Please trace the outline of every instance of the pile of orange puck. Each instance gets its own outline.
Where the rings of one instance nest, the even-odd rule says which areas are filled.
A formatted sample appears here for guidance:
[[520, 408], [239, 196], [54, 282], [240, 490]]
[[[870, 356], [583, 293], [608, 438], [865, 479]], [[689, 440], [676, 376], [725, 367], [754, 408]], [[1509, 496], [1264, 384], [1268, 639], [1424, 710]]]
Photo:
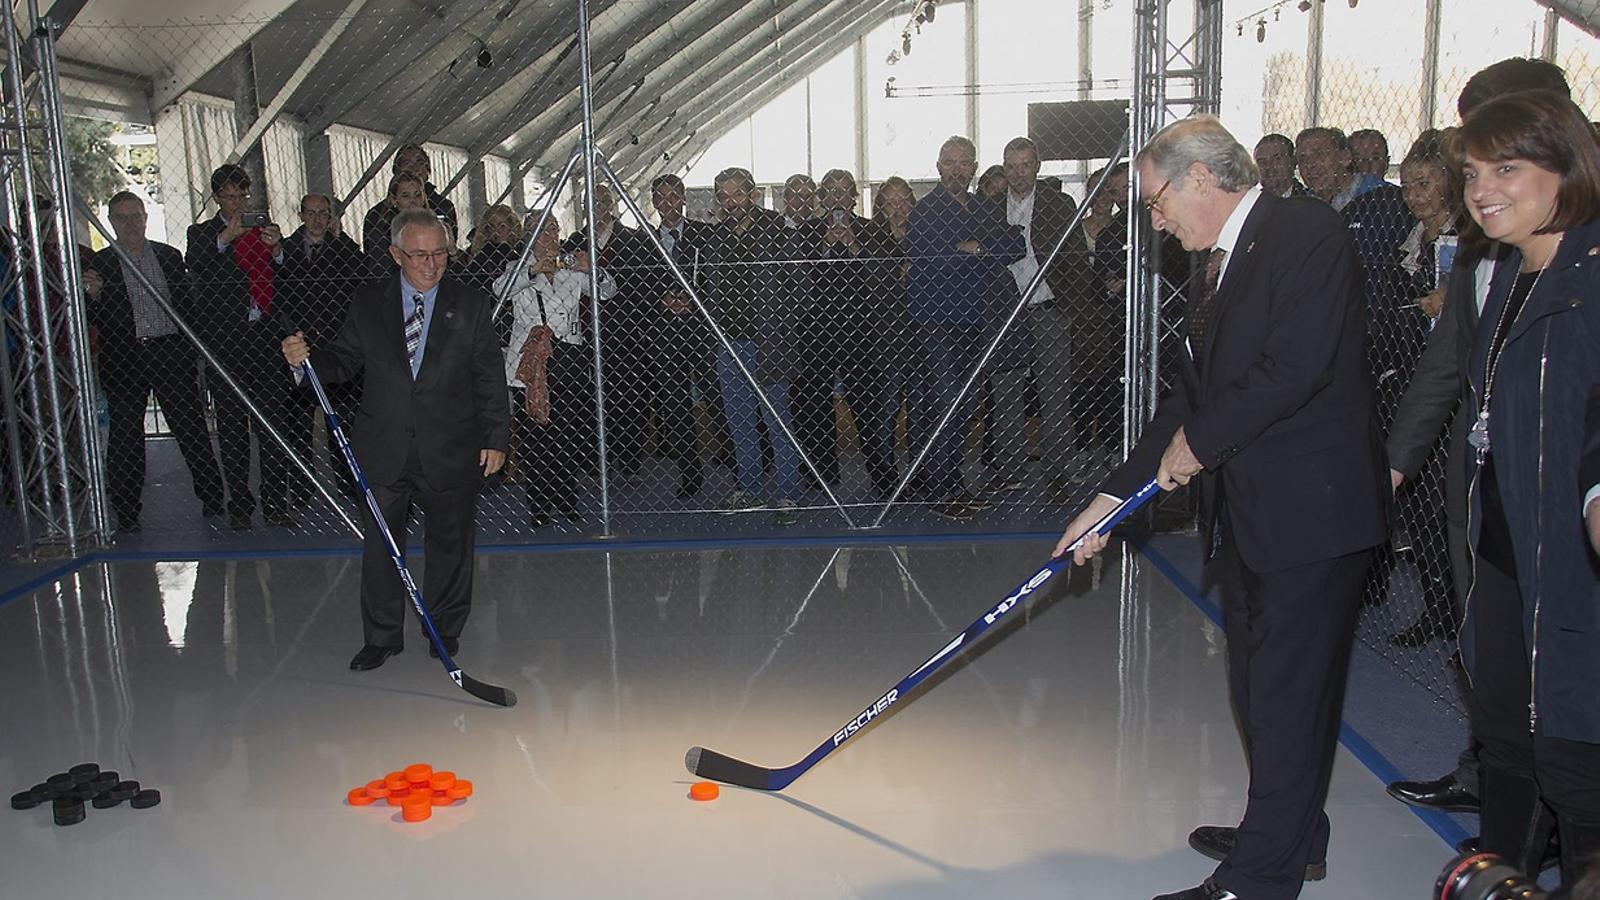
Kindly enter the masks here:
[[408, 766], [403, 770], [395, 771], [348, 792], [345, 800], [352, 806], [370, 806], [384, 799], [391, 807], [400, 807], [403, 820], [407, 822], [422, 822], [431, 818], [433, 807], [449, 805], [472, 796], [473, 786], [471, 781], [457, 778], [455, 773], [450, 771], [437, 771], [429, 764], [419, 763]]

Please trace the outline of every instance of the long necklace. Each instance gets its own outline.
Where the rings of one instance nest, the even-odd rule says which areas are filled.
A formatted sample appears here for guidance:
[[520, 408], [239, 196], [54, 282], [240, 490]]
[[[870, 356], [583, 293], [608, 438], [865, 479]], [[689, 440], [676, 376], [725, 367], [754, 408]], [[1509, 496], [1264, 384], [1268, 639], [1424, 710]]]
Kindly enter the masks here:
[[1522, 303], [1518, 306], [1516, 315], [1508, 325], [1507, 320], [1512, 304], [1508, 301], [1500, 314], [1491, 344], [1491, 352], [1486, 364], [1484, 395], [1477, 418], [1466, 438], [1468, 443], [1475, 449], [1478, 464], [1482, 465], [1491, 450], [1489, 431], [1490, 408], [1499, 362], [1509, 338], [1509, 329], [1514, 328], [1522, 313], [1531, 304], [1539, 283], [1546, 271], [1553, 267], [1556, 254], [1559, 250], [1560, 243], [1559, 238], [1545, 266], [1539, 270]]

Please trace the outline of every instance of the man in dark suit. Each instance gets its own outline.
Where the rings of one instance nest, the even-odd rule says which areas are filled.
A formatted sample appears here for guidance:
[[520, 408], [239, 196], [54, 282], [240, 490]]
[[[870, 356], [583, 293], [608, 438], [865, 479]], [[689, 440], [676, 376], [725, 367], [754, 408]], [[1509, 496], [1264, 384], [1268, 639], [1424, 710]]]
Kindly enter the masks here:
[[[1198, 477], [1222, 588], [1231, 693], [1250, 767], [1249, 799], [1239, 828], [1201, 827], [1189, 836], [1192, 847], [1223, 862], [1205, 883], [1159, 900], [1285, 900], [1299, 895], [1303, 879], [1325, 872], [1329, 822], [1323, 811], [1338, 731], [1343, 686], [1371, 549], [1385, 538], [1387, 486], [1372, 406], [1372, 380], [1366, 363], [1361, 272], [1339, 215], [1315, 199], [1267, 197], [1260, 189], [1251, 155], [1212, 117], [1193, 117], [1163, 128], [1136, 157], [1142, 194], [1155, 226], [1176, 235], [1189, 251], [1211, 250], [1202, 286], [1191, 298], [1181, 384], [1166, 395], [1129, 459], [1104, 483], [1103, 491], [1068, 527], [1057, 552], [1154, 474], [1167, 491]], [[1096, 537], [1074, 554], [1079, 564], [1106, 545]]]
[[107, 206], [117, 245], [137, 267], [133, 272], [112, 247], [94, 254], [85, 270], [88, 319], [97, 336], [99, 380], [107, 399], [110, 422], [107, 467], [109, 496], [121, 531], [138, 531], [145, 477], [145, 414], [148, 397], [153, 391], [192, 476], [193, 488], [206, 517], [223, 514], [223, 485], [204, 416], [193, 346], [137, 276], [142, 273], [187, 323], [194, 319], [182, 255], [176, 248], [146, 239], [146, 212], [141, 198], [125, 190], [112, 197]]
[[1586, 417], [1584, 450], [1579, 475], [1580, 485], [1584, 490], [1584, 506], [1586, 525], [1590, 542], [1596, 554], [1600, 554], [1600, 389], [1591, 393], [1586, 409]]
[[[1051, 474], [1053, 495], [1065, 491], [1070, 481], [1073, 435], [1070, 355], [1108, 352], [1110, 348], [1091, 346], [1087, 327], [1080, 341], [1074, 314], [1080, 313], [1093, 289], [1093, 277], [1082, 229], [1072, 233], [1012, 329], [1018, 336], [1002, 346], [993, 361], [997, 473], [984, 488], [990, 494], [1023, 488], [1028, 467], [1026, 389], [1029, 375], [1036, 379], [1041, 412], [1040, 431], [1041, 457], [1045, 470]], [[1032, 140], [1019, 136], [1006, 144], [1003, 156], [1008, 189], [1004, 199], [1007, 222], [1021, 230], [1027, 253], [1011, 264], [1000, 280], [1004, 302], [994, 312], [1008, 315], [1076, 215], [1077, 205], [1069, 196], [1039, 183], [1040, 158]], [[1081, 422], [1078, 427], [1092, 430], [1092, 423]]]
[[[251, 180], [241, 167], [229, 164], [218, 168], [211, 177], [211, 188], [219, 209], [217, 217], [188, 227], [185, 259], [190, 272], [190, 287], [198, 332], [213, 356], [223, 363], [269, 422], [283, 435], [288, 431], [287, 407], [288, 391], [277, 349], [281, 336], [273, 320], [275, 267], [282, 260], [281, 229], [274, 223], [261, 224], [245, 219], [250, 202]], [[223, 475], [228, 491], [229, 526], [237, 530], [249, 529], [256, 501], [249, 487], [252, 430], [256, 435], [260, 472], [259, 487], [264, 518], [270, 525], [295, 525], [287, 506], [288, 462], [285, 452], [253, 422], [247, 403], [217, 377], [208, 384], [216, 414], [216, 427]]]
[[[697, 495], [703, 485], [703, 464], [699, 456], [694, 414], [694, 388], [709, 384], [712, 354], [709, 329], [685, 293], [681, 284], [651, 246], [641, 261], [636, 283], [642, 304], [644, 340], [653, 369], [650, 379], [654, 386], [654, 406], [659, 423], [658, 445], [677, 466], [679, 474], [677, 497], [686, 498]], [[706, 302], [701, 265], [712, 226], [684, 217], [685, 188], [678, 176], [665, 173], [652, 182], [652, 204], [660, 218], [653, 230], [661, 245]], [[720, 409], [720, 396], [709, 397]]]
[[[403, 553], [410, 509], [414, 501], [424, 513], [427, 560], [423, 594], [447, 651], [454, 656], [471, 607], [476, 501], [484, 479], [503, 467], [509, 440], [509, 408], [502, 357], [492, 319], [493, 300], [480, 291], [446, 276], [450, 242], [440, 221], [428, 210], [402, 212], [392, 223], [392, 254], [401, 271], [392, 278], [365, 286], [356, 296], [336, 338], [310, 351], [303, 335], [291, 335], [282, 341], [282, 355], [292, 368], [311, 357], [320, 377], [332, 383], [361, 378], [362, 402], [352, 430], [352, 444], [389, 529]], [[354, 670], [374, 669], [402, 649], [406, 595], [376, 524], [369, 521], [365, 536], [361, 595], [365, 642], [350, 664]]]
[[[276, 276], [279, 327], [284, 333], [303, 332], [309, 344], [320, 345], [332, 340], [342, 323], [353, 294], [370, 279], [360, 247], [337, 226], [328, 195], [313, 193], [303, 196], [300, 206], [301, 226], [283, 240], [283, 259]], [[298, 454], [310, 465], [311, 438], [317, 401], [309, 391], [298, 391], [289, 400], [289, 415], [293, 423], [289, 437]], [[357, 383], [329, 385], [328, 394], [341, 421], [352, 421], [361, 395]], [[330, 464], [345, 496], [357, 497], [357, 487], [330, 432], [326, 440]], [[310, 485], [296, 478], [290, 485], [290, 500], [295, 506], [303, 505], [310, 495]]]

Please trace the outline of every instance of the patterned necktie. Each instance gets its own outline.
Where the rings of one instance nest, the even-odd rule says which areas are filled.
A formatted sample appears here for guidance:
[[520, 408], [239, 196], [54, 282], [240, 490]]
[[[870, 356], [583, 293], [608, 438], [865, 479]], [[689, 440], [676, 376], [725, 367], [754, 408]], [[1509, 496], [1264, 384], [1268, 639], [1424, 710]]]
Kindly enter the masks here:
[[1188, 333], [1194, 361], [1197, 369], [1201, 366], [1205, 348], [1205, 338], [1209, 325], [1226, 251], [1219, 248], [1211, 251], [1208, 258], [1201, 290], [1189, 307], [1187, 318]]
[[408, 362], [414, 378], [416, 374], [416, 364], [417, 354], [421, 344], [424, 319], [423, 296], [419, 293], [412, 296], [413, 304], [413, 311], [406, 321], [405, 330], [405, 338]]

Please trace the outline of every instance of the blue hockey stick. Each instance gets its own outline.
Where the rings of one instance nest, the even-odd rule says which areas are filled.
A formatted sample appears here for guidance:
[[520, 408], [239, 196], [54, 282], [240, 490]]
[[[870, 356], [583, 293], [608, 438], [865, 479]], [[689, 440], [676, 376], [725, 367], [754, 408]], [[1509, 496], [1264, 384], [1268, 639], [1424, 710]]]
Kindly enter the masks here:
[[333, 435], [355, 479], [362, 491], [373, 520], [383, 537], [391, 559], [397, 570], [413, 607], [433, 647], [455, 684], [474, 696], [489, 703], [505, 707], [515, 706], [517, 698], [511, 690], [479, 681], [466, 673], [455, 663], [446, 650], [416, 585], [403, 559], [399, 546], [388, 528], [376, 499], [366, 480], [350, 444], [321, 382], [308, 359], [302, 365], [303, 373], [314, 391], [326, 418], [328, 429]]
[[1071, 565], [1071, 553], [1092, 534], [1107, 534], [1159, 491], [1157, 481], [1151, 480], [1075, 540], [1062, 555], [1052, 558], [1044, 566], [935, 653], [881, 697], [843, 725], [802, 760], [788, 767], [773, 769], [754, 765], [699, 746], [689, 749], [685, 761], [687, 767], [695, 776], [759, 790], [780, 791], [860, 732], [864, 727], [966, 648], [974, 645], [977, 639], [1028, 596], [1054, 576]]

